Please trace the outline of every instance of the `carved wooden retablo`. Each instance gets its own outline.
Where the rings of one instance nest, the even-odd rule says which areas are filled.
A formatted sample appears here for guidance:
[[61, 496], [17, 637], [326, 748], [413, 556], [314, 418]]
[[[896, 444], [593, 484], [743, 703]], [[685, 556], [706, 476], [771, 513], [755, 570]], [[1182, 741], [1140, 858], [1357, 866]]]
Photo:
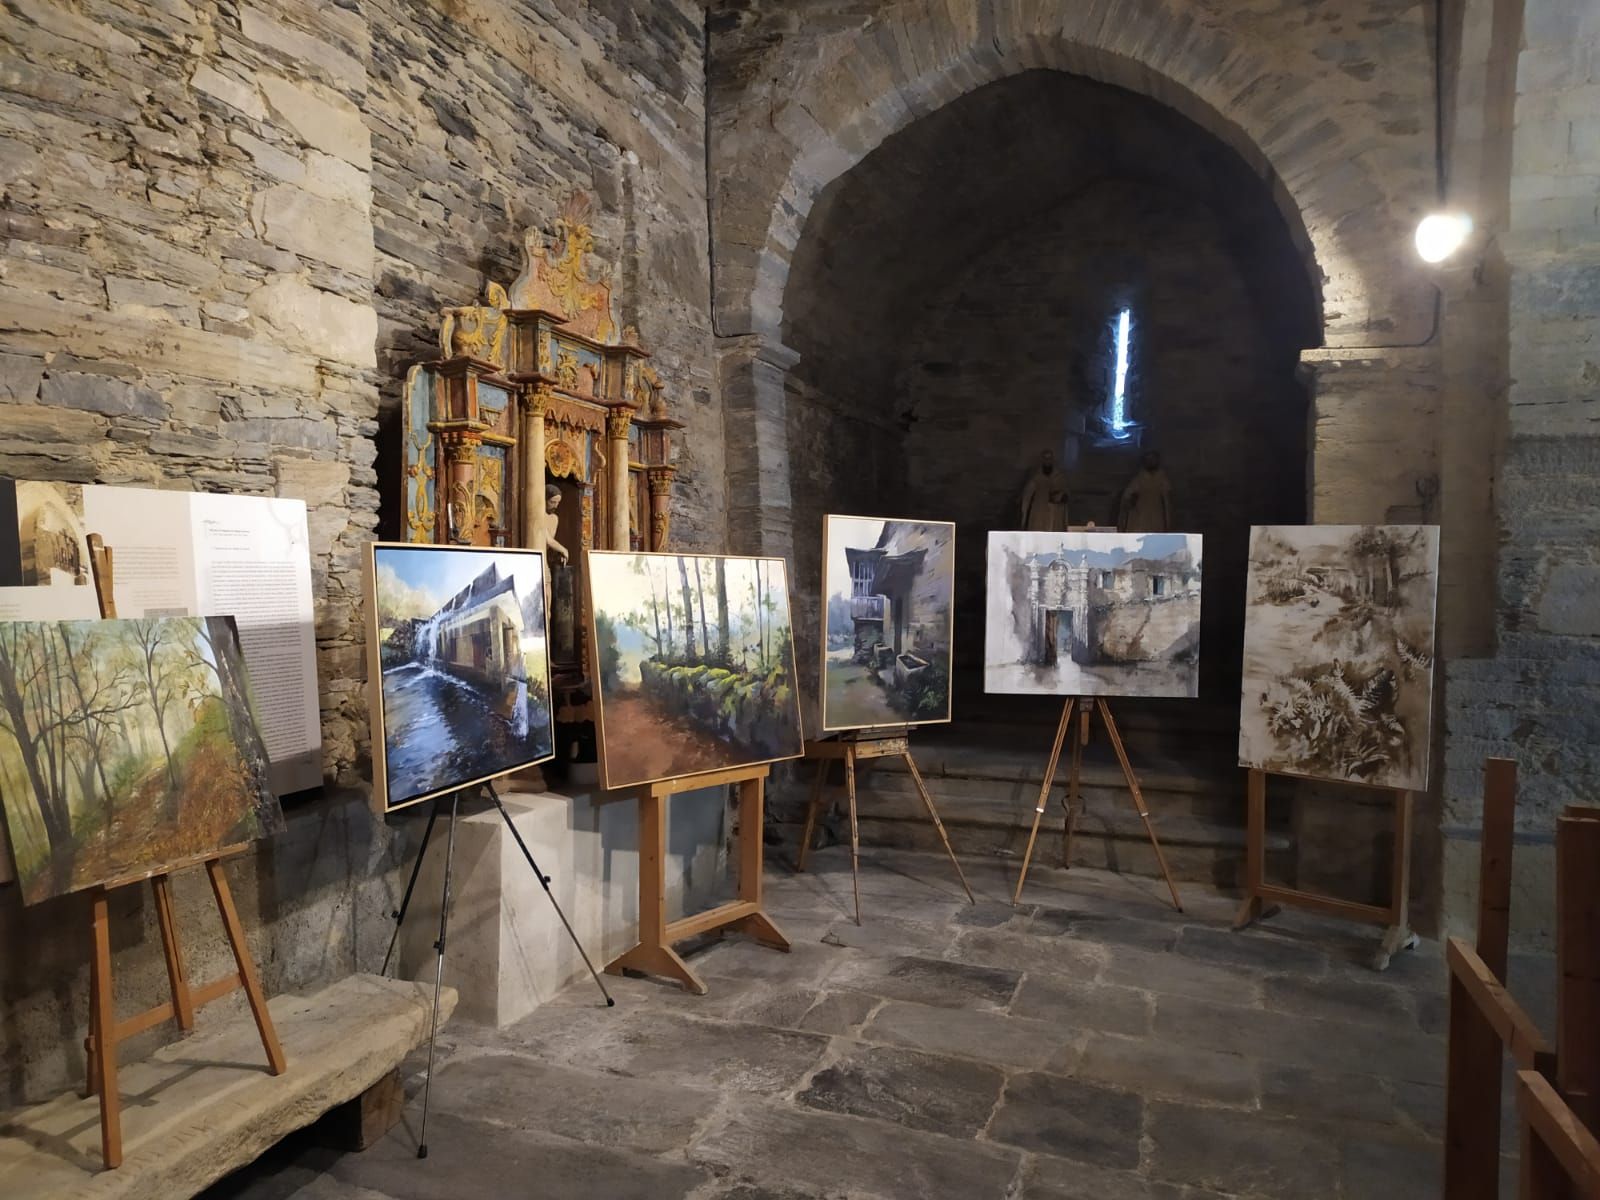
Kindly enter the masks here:
[[553, 484], [562, 494], [551, 536], [571, 553], [564, 566], [551, 555], [551, 659], [560, 721], [588, 720], [586, 623], [580, 574], [585, 548], [665, 550], [670, 532], [671, 431], [683, 426], [669, 416], [662, 384], [632, 328], [618, 329], [609, 281], [591, 277], [592, 235], [587, 197], [574, 196], [562, 211], [552, 239], [531, 228], [524, 236], [524, 268], [508, 289], [490, 282], [484, 302], [442, 310], [439, 358], [416, 365], [408, 373], [403, 402], [403, 538], [414, 542], [546, 547], [545, 489]]

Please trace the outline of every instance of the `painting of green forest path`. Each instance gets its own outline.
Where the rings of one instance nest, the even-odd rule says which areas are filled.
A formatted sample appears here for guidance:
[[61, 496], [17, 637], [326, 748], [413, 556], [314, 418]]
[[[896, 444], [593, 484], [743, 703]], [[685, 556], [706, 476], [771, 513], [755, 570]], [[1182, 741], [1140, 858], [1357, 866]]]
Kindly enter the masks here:
[[782, 559], [591, 551], [587, 560], [599, 700], [600, 748], [606, 787], [618, 788], [714, 770], [800, 756], [803, 751], [786, 572]]
[[236, 630], [230, 617], [171, 617], [120, 620], [0, 623], [0, 800], [25, 901], [30, 904], [91, 886], [140, 878], [283, 830], [282, 810], [267, 786], [267, 755], [255, 721]]

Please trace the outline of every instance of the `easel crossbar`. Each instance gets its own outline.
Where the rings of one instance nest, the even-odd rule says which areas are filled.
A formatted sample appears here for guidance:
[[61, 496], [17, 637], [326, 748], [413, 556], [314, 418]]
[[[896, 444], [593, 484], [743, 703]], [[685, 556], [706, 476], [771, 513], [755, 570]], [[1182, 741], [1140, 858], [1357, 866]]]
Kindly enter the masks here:
[[1264, 901], [1285, 904], [1323, 913], [1385, 926], [1393, 921], [1393, 911], [1389, 908], [1345, 900], [1319, 893], [1269, 884], [1261, 884], [1254, 891]]
[[668, 941], [678, 941], [712, 930], [761, 912], [762, 904], [752, 901], [735, 901], [670, 922], [666, 927], [666, 937]]

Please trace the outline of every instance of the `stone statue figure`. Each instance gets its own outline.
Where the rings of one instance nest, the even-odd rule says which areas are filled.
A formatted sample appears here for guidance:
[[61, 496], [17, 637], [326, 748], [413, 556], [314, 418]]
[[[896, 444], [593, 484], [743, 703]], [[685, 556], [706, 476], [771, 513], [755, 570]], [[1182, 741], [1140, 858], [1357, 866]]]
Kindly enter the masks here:
[[558, 565], [565, 565], [569, 557], [568, 551], [557, 539], [556, 534], [559, 524], [558, 511], [562, 498], [560, 488], [553, 484], [547, 484], [545, 491], [545, 532], [544, 537], [547, 556], [553, 556], [553, 561]]
[[1123, 490], [1119, 504], [1118, 525], [1120, 530], [1130, 532], [1166, 532], [1172, 528], [1170, 491], [1170, 484], [1162, 467], [1159, 453], [1150, 449], [1143, 454], [1139, 471]]
[[1067, 529], [1067, 506], [1069, 496], [1065, 473], [1056, 469], [1054, 452], [1046, 449], [1041, 455], [1039, 471], [1029, 475], [1020, 500], [1021, 528], [1031, 531], [1063, 531]]

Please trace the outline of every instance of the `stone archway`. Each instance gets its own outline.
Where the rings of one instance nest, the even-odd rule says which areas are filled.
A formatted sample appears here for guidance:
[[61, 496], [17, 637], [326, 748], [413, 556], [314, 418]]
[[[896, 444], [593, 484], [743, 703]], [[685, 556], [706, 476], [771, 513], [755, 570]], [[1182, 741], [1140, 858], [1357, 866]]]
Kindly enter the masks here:
[[[1319, 378], [1311, 490], [1317, 519], [1360, 520], [1413, 516], [1419, 483], [1435, 470], [1431, 374], [1436, 292], [1399, 252], [1417, 210], [1432, 194], [1431, 65], [1422, 9], [1378, 6], [1335, 54], [1328, 51], [1328, 27], [1294, 5], [1277, 12], [1239, 14], [1221, 0], [1183, 6], [1143, 0], [1052, 7], [1013, 0], [885, 3], [864, 19], [858, 5], [825, 0], [801, 5], [742, 4], [713, 10], [708, 153], [712, 171], [713, 305], [728, 442], [747, 449], [729, 473], [729, 535], [735, 548], [788, 554], [793, 543], [783, 382], [796, 356], [781, 340], [785, 283], [810, 210], [823, 189], [895, 132], [987, 82], [1032, 69], [1061, 70], [1143, 93], [1175, 109], [1230, 146], [1257, 171], [1295, 232], [1322, 303], [1323, 347], [1303, 355]], [[1416, 447], [1410, 455], [1373, 455], [1379, 444]]]

